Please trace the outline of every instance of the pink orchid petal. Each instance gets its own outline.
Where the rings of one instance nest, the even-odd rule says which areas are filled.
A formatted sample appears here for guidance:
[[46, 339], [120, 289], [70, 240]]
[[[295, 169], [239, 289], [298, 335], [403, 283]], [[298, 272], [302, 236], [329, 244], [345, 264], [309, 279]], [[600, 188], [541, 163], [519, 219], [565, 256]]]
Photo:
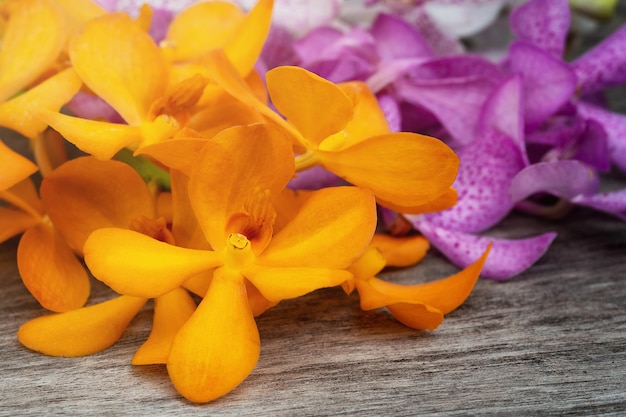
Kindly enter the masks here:
[[453, 186], [458, 191], [458, 203], [448, 210], [425, 215], [429, 222], [437, 226], [468, 233], [483, 231], [496, 224], [512, 210], [514, 204], [509, 195], [509, 187], [513, 178], [525, 165], [518, 148], [511, 140], [495, 131], [491, 131], [490, 135], [479, 141], [463, 148], [459, 153], [461, 162], [458, 176]]
[[571, 66], [577, 77], [579, 88], [582, 94], [598, 91], [610, 86], [626, 83], [626, 71], [623, 70], [626, 65], [626, 26], [625, 25], [592, 49], [573, 62]]
[[583, 195], [594, 193], [598, 188], [599, 183], [596, 173], [587, 165], [581, 162], [574, 160], [557, 160], [559, 161], [542, 162], [531, 165], [519, 172], [512, 181], [510, 190], [511, 200], [518, 202], [534, 194], [541, 192], [546, 192], [565, 199], [569, 200], [579, 195]]
[[587, 206], [607, 213], [615, 215], [624, 220], [626, 220], [626, 188], [618, 191], [602, 193], [590, 195], [581, 195], [574, 197], [571, 201], [576, 204]]
[[539, 48], [524, 42], [514, 42], [510, 48], [509, 59], [510, 71], [522, 75], [524, 82], [525, 117], [527, 127], [533, 129], [537, 127], [569, 101], [576, 89], [576, 79], [572, 70], [562, 61], [553, 57]]
[[585, 117], [597, 121], [602, 127], [607, 134], [608, 146], [611, 159], [614, 164], [621, 170], [626, 172], [626, 115], [618, 114], [588, 103], [582, 101], [578, 103], [577, 108], [580, 114]]
[[545, 253], [556, 236], [556, 233], [547, 233], [533, 237], [514, 240], [479, 236], [448, 230], [434, 226], [425, 221], [417, 222], [416, 226], [425, 237], [453, 263], [461, 268], [465, 268], [481, 255], [490, 242], [493, 246], [481, 273], [482, 277], [497, 280], [507, 280], [521, 273], [531, 266]]
[[530, 0], [513, 10], [510, 16], [510, 23], [513, 31], [519, 40], [528, 42], [544, 50], [553, 56], [558, 58], [562, 56], [568, 31], [570, 24], [570, 8], [567, 0]]
[[427, 39], [405, 20], [397, 16], [384, 13], [380, 13], [371, 25], [370, 32], [376, 40], [376, 47], [379, 55], [382, 60], [389, 60], [407, 58], [434, 58], [435, 54]]

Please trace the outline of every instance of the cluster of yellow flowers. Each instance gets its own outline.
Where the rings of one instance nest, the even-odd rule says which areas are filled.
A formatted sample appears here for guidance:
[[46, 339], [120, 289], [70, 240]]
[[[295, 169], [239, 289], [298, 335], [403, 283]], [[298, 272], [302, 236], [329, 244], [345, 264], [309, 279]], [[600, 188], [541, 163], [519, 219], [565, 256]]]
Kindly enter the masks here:
[[[348, 294], [357, 289], [364, 310], [386, 307], [400, 322], [417, 329], [435, 329], [446, 314], [460, 305], [472, 291], [487, 253], [466, 269], [445, 279], [415, 286], [401, 286], [375, 277], [387, 265], [404, 266], [418, 262], [429, 246], [421, 236], [398, 238], [376, 234], [377, 204], [404, 213], [419, 213], [447, 208], [457, 200], [452, 185], [458, 169], [458, 157], [440, 140], [411, 133], [391, 133], [373, 93], [360, 81], [336, 85], [299, 67], [279, 67], [268, 72], [264, 80], [253, 69], [270, 26], [273, 1], [261, 0], [247, 14], [226, 1], [196, 3], [176, 16], [163, 42], [156, 44], [147, 32], [151, 11], [145, 6], [136, 20], [123, 13], [108, 13], [88, 0], [6, 0], [0, 5], [4, 22], [0, 57], [0, 124], [30, 138], [35, 163], [0, 143], [0, 242], [21, 233], [17, 261], [24, 284], [43, 307], [54, 312], [23, 324], [17, 336], [27, 348], [52, 356], [79, 356], [98, 352], [114, 344], [132, 319], [150, 298], [155, 300], [152, 334], [131, 359], [133, 364], [164, 364], [177, 391], [193, 402], [208, 402], [232, 390], [255, 368], [261, 346], [254, 317], [282, 301], [325, 287], [342, 286]], [[78, 92], [103, 99], [126, 123], [78, 118], [58, 111]], [[298, 172], [318, 165], [346, 179], [346, 185], [311, 191], [291, 190], [285, 186]], [[114, 158], [124, 149], [167, 172], [168, 190], [145, 181], [132, 167]], [[81, 257], [93, 275], [121, 295], [112, 300], [85, 307], [91, 288]], [[62, 153], [64, 139], [89, 155], [68, 160]], [[38, 170], [43, 178], [38, 191], [30, 177]]]

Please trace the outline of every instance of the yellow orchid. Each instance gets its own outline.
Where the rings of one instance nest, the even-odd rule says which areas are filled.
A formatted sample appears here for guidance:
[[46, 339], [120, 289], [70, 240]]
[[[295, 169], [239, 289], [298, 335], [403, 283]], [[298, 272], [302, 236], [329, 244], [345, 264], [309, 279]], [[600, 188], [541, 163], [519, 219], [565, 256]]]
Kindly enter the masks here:
[[[80, 157], [66, 163], [54, 171], [43, 180], [41, 188], [42, 201], [55, 225], [76, 252], [81, 253], [85, 240], [93, 231], [103, 227], [116, 227], [127, 228], [155, 239], [174, 244], [174, 237], [159, 209], [157, 201], [139, 175], [129, 166], [120, 162], [108, 160], [103, 161], [90, 157]], [[29, 348], [49, 355], [60, 356], [79, 356], [97, 352], [114, 344], [120, 336], [128, 323], [145, 303], [147, 298], [122, 296], [105, 302], [64, 313], [37, 318], [23, 325], [18, 334], [20, 341]], [[157, 298], [155, 302], [155, 316], [152, 335], [134, 356], [133, 363], [165, 363], [174, 335], [195, 309], [194, 302], [185, 290], [178, 288]], [[72, 340], [72, 343], [59, 344], [57, 340]], [[180, 205], [173, 202], [177, 209]]]
[[50, 163], [42, 149], [39, 136], [47, 127], [46, 123], [33, 116], [32, 111], [58, 111], [80, 88], [81, 82], [73, 69], [58, 65], [70, 34], [66, 24], [66, 16], [62, 9], [52, 0], [9, 0], [0, 3], [0, 12], [6, 20], [0, 47], [0, 125], [14, 130], [31, 139], [35, 152], [35, 157], [42, 167], [42, 173], [47, 174]]
[[72, 67], [86, 86], [114, 108], [128, 124], [119, 124], [82, 119], [47, 110], [35, 111], [36, 115], [81, 149], [101, 159], [108, 159], [124, 147], [139, 147], [171, 138], [183, 129], [190, 117], [190, 113], [200, 97], [206, 84], [206, 79], [197, 75], [169, 87], [168, 66], [159, 48], [145, 31], [124, 13], [112, 13], [91, 20], [84, 25], [81, 33], [74, 37], [69, 46], [69, 51]]
[[456, 203], [456, 193], [451, 187], [457, 173], [459, 160], [453, 151], [440, 140], [426, 136], [408, 132], [390, 133], [382, 112], [369, 88], [359, 82], [336, 85], [302, 68], [286, 66], [272, 69], [266, 75], [267, 88], [273, 104], [287, 120], [283, 119], [256, 97], [222, 53], [214, 51], [207, 63], [212, 80], [233, 96], [250, 107], [255, 108], [269, 120], [283, 128], [291, 137], [296, 150], [303, 152], [298, 158], [296, 168], [302, 170], [315, 165], [320, 165], [352, 183], [372, 190], [380, 204], [404, 213], [419, 213], [447, 208]]
[[271, 200], [282, 191], [294, 172], [293, 152], [288, 140], [280, 131], [264, 123], [227, 129], [205, 144], [194, 166], [189, 182], [189, 197], [198, 222], [212, 250], [191, 249], [173, 246], [138, 233], [117, 228], [100, 229], [91, 234], [84, 245], [85, 261], [94, 275], [122, 294], [138, 297], [155, 297], [170, 292], [203, 271], [214, 271], [210, 284], [201, 304], [175, 337], [167, 362], [168, 371], [175, 386], [184, 397], [196, 402], [210, 401], [232, 390], [252, 371], [258, 359], [260, 343], [247, 292], [248, 285], [254, 286], [264, 298], [272, 302], [299, 296], [319, 288], [338, 285], [352, 277], [345, 269], [364, 251], [372, 236], [376, 222], [374, 199], [369, 191], [354, 187], [343, 187], [321, 190], [312, 194], [289, 221], [278, 230], [274, 228], [275, 211]]
[[489, 247], [480, 258], [463, 270], [449, 277], [423, 284], [411, 285], [402, 285], [382, 280], [376, 276], [385, 266], [394, 264], [386, 262], [385, 256], [372, 245], [365, 254], [351, 266], [350, 271], [354, 274], [354, 279], [344, 285], [344, 289], [349, 294], [355, 286], [359, 294], [361, 307], [365, 311], [385, 307], [399, 321], [409, 327], [419, 330], [435, 330], [441, 323], [445, 315], [460, 306], [470, 294], [478, 278], [489, 252]]

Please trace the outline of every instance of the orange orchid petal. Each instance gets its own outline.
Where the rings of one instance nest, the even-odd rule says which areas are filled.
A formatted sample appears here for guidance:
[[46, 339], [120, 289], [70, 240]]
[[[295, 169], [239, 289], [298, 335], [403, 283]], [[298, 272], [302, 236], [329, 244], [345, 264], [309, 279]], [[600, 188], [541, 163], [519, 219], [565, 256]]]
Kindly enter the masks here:
[[167, 364], [168, 373], [176, 389], [186, 398], [194, 402], [203, 403], [217, 398], [231, 391], [251, 373], [257, 363], [260, 351], [260, 342], [258, 330], [248, 303], [245, 284], [239, 273], [227, 268], [219, 268], [216, 272], [209, 290], [193, 315], [182, 328], [174, 340]]
[[65, 28], [72, 33], [78, 33], [84, 24], [90, 20], [107, 13], [106, 9], [102, 8], [98, 3], [91, 0], [55, 0], [55, 3], [61, 7], [65, 15]]
[[98, 304], [58, 314], [53, 314], [40, 317], [23, 324], [18, 331], [18, 339], [24, 346], [41, 353], [52, 356], [74, 357], [88, 355], [99, 352], [113, 345], [121, 336], [129, 323], [145, 303], [147, 299], [125, 296], [121, 296], [114, 299]]
[[295, 217], [306, 200], [312, 195], [313, 191], [305, 190], [297, 190], [286, 188], [277, 195], [272, 197], [272, 203], [277, 214], [276, 220], [274, 226], [274, 234], [276, 234], [286, 226]]
[[59, 73], [54, 75], [27, 91], [10, 100], [0, 104], [0, 125], [17, 131], [32, 140], [48, 126], [47, 121], [38, 120], [38, 111], [57, 111], [77, 93], [82, 83], [73, 69], [69, 68]]
[[278, 302], [274, 302], [269, 300], [263, 296], [259, 290], [252, 284], [246, 279], [246, 290], [248, 297], [249, 304], [254, 317], [257, 317], [262, 314], [270, 308], [278, 304]]
[[171, 192], [162, 191], [157, 194], [155, 201], [156, 207], [156, 216], [164, 218], [168, 224], [171, 224], [173, 219], [173, 207], [172, 196]]
[[84, 305], [89, 295], [90, 285], [88, 276], [84, 268], [70, 248], [56, 232], [52, 227], [40, 223], [39, 225], [29, 228], [23, 235], [18, 246], [17, 257], [18, 268], [23, 282], [30, 292], [44, 308], [57, 312], [62, 312], [78, 308]]
[[455, 205], [458, 199], [458, 192], [453, 188], [449, 188], [446, 192], [428, 203], [409, 206], [404, 206], [396, 204], [377, 198], [377, 202], [382, 206], [386, 207], [398, 213], [407, 214], [421, 214], [445, 210]]
[[40, 168], [41, 173], [43, 177], [47, 176], [50, 172], [61, 165], [68, 160], [68, 156], [66, 146], [66, 141], [58, 132], [53, 129], [46, 129], [31, 142], [34, 158], [37, 162]]
[[202, 298], [205, 296], [212, 281], [213, 275], [215, 269], [211, 269], [211, 270], [200, 273], [185, 281], [182, 286], [187, 290], [196, 295]]
[[403, 303], [388, 305], [387, 308], [394, 317], [403, 324], [411, 328], [419, 330], [434, 330], [443, 322], [444, 316], [442, 312], [428, 305], [419, 303], [415, 304]]
[[345, 133], [343, 146], [360, 141], [361, 140], [373, 136], [389, 133], [390, 131], [385, 115], [381, 108], [375, 95], [370, 89], [366, 83], [358, 81], [353, 81], [336, 85], [349, 97], [353, 104], [353, 116], [344, 129]]
[[0, 142], [0, 190], [5, 190], [27, 178], [38, 170], [38, 167], [28, 159], [14, 151], [1, 141]]
[[262, 50], [269, 32], [272, 16], [274, 0], [258, 0], [256, 4], [236, 27], [232, 35], [227, 40], [223, 46], [225, 52], [229, 59], [240, 75], [245, 76], [252, 70]]
[[69, 53], [73, 67], [88, 87], [109, 104], [131, 125], [140, 125], [147, 115], [151, 105], [159, 97], [163, 95], [167, 86], [167, 70], [165, 61], [159, 49], [150, 36], [137, 26], [129, 16], [123, 13], [111, 13], [89, 21], [84, 27], [82, 33], [76, 36], [70, 44]]
[[[367, 285], [371, 291], [359, 291], [361, 299], [361, 304], [364, 309], [372, 309], [399, 303], [424, 303], [439, 310], [444, 314], [448, 314], [462, 304], [470, 294], [479, 276], [483, 265], [488, 255], [490, 248], [488, 248], [480, 258], [463, 270], [449, 277], [428, 283], [408, 286], [391, 283], [377, 278], [367, 279]], [[359, 286], [359, 279], [356, 284]]]
[[355, 187], [333, 187], [313, 192], [302, 205], [298, 213], [280, 232], [275, 235], [263, 254], [258, 257], [258, 263], [267, 266], [286, 266], [297, 265], [301, 267], [345, 268], [363, 253], [371, 239], [376, 225], [376, 213], [373, 195], [367, 190]]
[[52, 66], [65, 44], [66, 40], [63, 17], [57, 8], [50, 2], [46, 0], [19, 0], [21, 1], [12, 3], [9, 18], [2, 37], [2, 46], [0, 50], [0, 102], [4, 101], [33, 82]]
[[273, 267], [253, 266], [243, 271], [245, 275], [254, 285], [267, 300], [275, 302], [301, 296], [318, 289], [337, 286], [352, 278], [352, 274], [346, 270], [322, 268], [298, 267]]
[[218, 266], [221, 262], [217, 254], [210, 251], [188, 249], [170, 245], [147, 236], [133, 231], [115, 228], [106, 228], [97, 230], [91, 234], [85, 243], [84, 250], [85, 262], [95, 277], [104, 282], [116, 291], [122, 294], [142, 297], [153, 298], [164, 294], [180, 286], [188, 279], [199, 273]]
[[245, 211], [246, 203], [258, 193], [265, 193], [268, 189], [270, 196], [277, 194], [284, 188], [294, 172], [294, 161], [292, 149], [287, 139], [278, 129], [266, 124], [255, 124], [227, 129], [206, 143], [193, 170], [189, 184], [189, 191], [192, 205], [207, 239], [215, 249], [222, 249], [228, 235], [226, 228], [230, 215]]
[[192, 315], [197, 307], [187, 291], [181, 288], [176, 288], [170, 292], [156, 298], [155, 301], [153, 325], [149, 336], [145, 343], [138, 349], [132, 359], [132, 365], [164, 364], [166, 363], [173, 340], [177, 333]]
[[[206, 70], [214, 82], [228, 93], [238, 100], [261, 113], [268, 120], [275, 124], [289, 134], [293, 144], [302, 147], [299, 143], [302, 139], [302, 135], [290, 124], [288, 123], [257, 96], [256, 89], [252, 90], [238, 73], [228, 59], [223, 50], [217, 48], [206, 55], [204, 61]], [[302, 152], [305, 150], [298, 147], [297, 152]]]
[[191, 175], [192, 164], [189, 163], [199, 152], [206, 143], [208, 139], [200, 138], [183, 138], [179, 139], [173, 139], [164, 141], [150, 145], [144, 146], [137, 150], [136, 155], [148, 156], [166, 167], [179, 171], [187, 176]]
[[[213, 1], [211, 2], [199, 2], [181, 11], [170, 24], [166, 37], [162, 44], [166, 48], [174, 61], [186, 61], [197, 57], [213, 49], [222, 47], [226, 40], [232, 37], [236, 30], [245, 21], [245, 14], [237, 5], [224, 1]], [[254, 37], [259, 36], [254, 33]]]
[[12, 205], [31, 215], [34, 218], [41, 220], [44, 213], [43, 207], [34, 184], [31, 178], [27, 178], [14, 185], [7, 190], [0, 190], [0, 200], [3, 200]]
[[8, 208], [0, 206], [0, 244], [12, 237], [24, 232], [24, 231], [38, 223], [40, 220], [22, 211], [11, 208]]
[[59, 132], [70, 142], [83, 151], [92, 155], [99, 159], [110, 159], [121, 149], [134, 143], [142, 139], [142, 131], [139, 127], [78, 118], [55, 112], [42, 110], [35, 113], [39, 119], [43, 120], [53, 128]]
[[425, 256], [430, 246], [428, 240], [421, 235], [417, 235], [402, 237], [395, 237], [384, 234], [375, 234], [369, 246], [375, 248], [381, 252], [385, 260], [386, 266], [400, 267], [404, 267], [416, 264]]
[[151, 193], [139, 174], [129, 166], [121, 162], [109, 160], [102, 161], [91, 157], [80, 157], [67, 162], [43, 179], [40, 190], [41, 198], [47, 213], [61, 234], [75, 250], [81, 253], [85, 240], [94, 230], [105, 227], [113, 227], [128, 228], [132, 220], [143, 216], [151, 218], [155, 217], [155, 205]]
[[272, 69], [266, 73], [266, 81], [271, 100], [274, 105], [283, 116], [298, 129], [304, 138], [307, 147], [313, 147], [319, 145], [325, 138], [342, 130], [353, 116], [353, 104], [349, 97], [336, 85], [300, 67], [284, 66]]
[[206, 107], [194, 113], [189, 123], [189, 126], [200, 132], [203, 137], [210, 138], [232, 126], [256, 123], [265, 121], [262, 115], [254, 108], [224, 92], [214, 97], [207, 103]]
[[176, 170], [170, 170], [170, 176], [172, 192], [173, 217], [172, 224], [172, 233], [176, 242], [177, 246], [195, 249], [212, 249], [201, 229], [192, 207], [191, 201], [189, 197], [188, 186], [189, 181], [188, 177]]
[[315, 152], [321, 162], [326, 168], [354, 184], [371, 189], [377, 197], [395, 204], [406, 206], [425, 204], [447, 192], [454, 181], [457, 174], [459, 159], [453, 151], [441, 141], [430, 137], [412, 133], [401, 132], [371, 137], [339, 151], [327, 151], [319, 150]]

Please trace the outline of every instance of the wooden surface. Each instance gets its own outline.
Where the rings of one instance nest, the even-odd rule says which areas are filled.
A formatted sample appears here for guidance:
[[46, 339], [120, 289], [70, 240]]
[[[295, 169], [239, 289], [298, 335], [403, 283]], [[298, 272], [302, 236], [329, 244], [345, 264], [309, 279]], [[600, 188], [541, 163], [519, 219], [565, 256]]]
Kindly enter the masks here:
[[[501, 228], [519, 235], [557, 229], [559, 236], [546, 256], [528, 272], [507, 284], [481, 280], [464, 306], [449, 315], [435, 332], [419, 332], [403, 327], [383, 311], [360, 312], [356, 296], [347, 297], [338, 289], [322, 290], [299, 299], [284, 302], [257, 319], [263, 343], [259, 366], [237, 389], [216, 402], [202, 406], [192, 405], [175, 393], [163, 366], [131, 367], [131, 356], [147, 335], [152, 317], [149, 305], [137, 316], [119, 343], [105, 352], [83, 358], [49, 358], [23, 348], [14, 336], [20, 324], [43, 313], [22, 286], [15, 265], [16, 239], [0, 246], [0, 350], [3, 356], [0, 371], [0, 415], [366, 415], [430, 415], [512, 413], [535, 414], [623, 415], [626, 411], [626, 285], [626, 225], [621, 221], [585, 210], [577, 210], [568, 220], [555, 224], [514, 215], [503, 223]], [[436, 279], [455, 270], [434, 252], [419, 268], [387, 273], [384, 277], [402, 282]], [[104, 300], [111, 293], [95, 282], [93, 301]]]
[[[347, 297], [338, 289], [324, 290], [281, 304], [257, 319], [262, 339], [261, 360], [251, 375], [234, 391], [209, 405], [192, 405], [177, 394], [162, 366], [134, 367], [129, 364], [134, 351], [146, 339], [151, 323], [151, 304], [144, 307], [117, 345], [104, 352], [84, 358], [49, 358], [22, 348], [14, 335], [21, 324], [44, 313], [23, 287], [17, 272], [15, 258], [17, 238], [0, 245], [0, 416], [99, 415], [242, 415], [375, 415], [626, 415], [626, 223], [586, 209], [576, 209], [565, 221], [549, 222], [519, 215], [508, 217], [492, 235], [522, 237], [555, 229], [559, 234], [551, 249], [533, 268], [507, 284], [480, 280], [470, 298], [434, 332], [419, 332], [403, 327], [384, 311], [360, 312], [357, 296]], [[437, 279], [456, 270], [433, 251], [418, 268], [385, 273], [384, 278], [407, 283]], [[112, 293], [96, 281], [90, 303], [106, 300]], [[603, 32], [613, 31], [614, 23]], [[596, 40], [605, 36], [599, 31]]]

